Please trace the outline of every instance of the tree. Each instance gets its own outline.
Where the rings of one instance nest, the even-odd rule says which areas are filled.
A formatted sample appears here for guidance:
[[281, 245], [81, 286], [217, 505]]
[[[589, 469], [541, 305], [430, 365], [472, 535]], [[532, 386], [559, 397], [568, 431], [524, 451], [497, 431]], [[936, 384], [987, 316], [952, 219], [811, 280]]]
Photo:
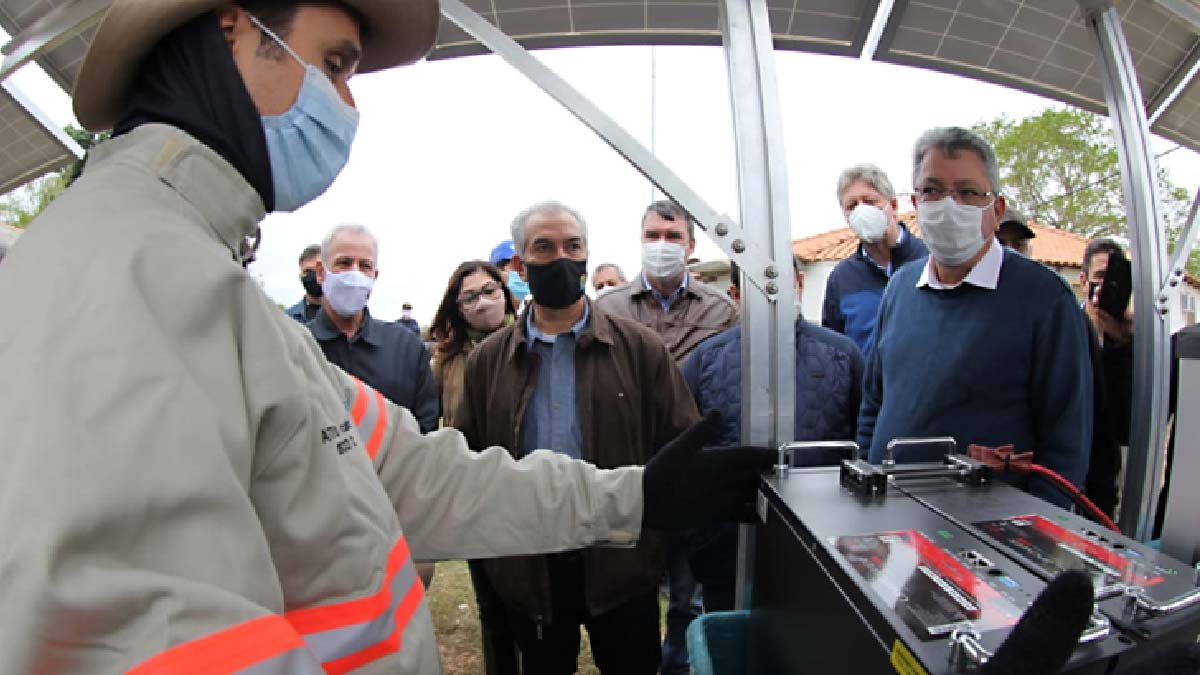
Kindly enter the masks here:
[[0, 221], [18, 228], [23, 229], [80, 175], [88, 153], [95, 146], [110, 136], [109, 132], [95, 133], [69, 126], [64, 130], [85, 152], [84, 159], [77, 160], [66, 167], [38, 178], [0, 198]]
[[[1010, 203], [1036, 222], [1076, 233], [1088, 238], [1126, 234], [1126, 216], [1116, 147], [1109, 119], [1076, 108], [1054, 107], [1019, 121], [1004, 116], [975, 124], [972, 128], [991, 143], [997, 154], [1002, 190]], [[1188, 192], [1172, 183], [1166, 169], [1159, 166], [1157, 177], [1168, 243], [1172, 250], [1187, 217], [1191, 200]], [[1200, 256], [1193, 255], [1188, 271], [1200, 275]]]

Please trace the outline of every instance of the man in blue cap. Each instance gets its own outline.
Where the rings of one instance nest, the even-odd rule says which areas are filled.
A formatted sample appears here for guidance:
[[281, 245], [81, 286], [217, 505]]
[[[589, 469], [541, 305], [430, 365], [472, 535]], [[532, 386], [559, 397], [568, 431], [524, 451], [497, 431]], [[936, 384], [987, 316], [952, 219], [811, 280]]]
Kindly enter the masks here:
[[529, 294], [528, 283], [511, 266], [511, 260], [514, 255], [513, 241], [509, 239], [501, 242], [490, 252], [489, 262], [497, 267], [506, 274], [506, 284], [510, 290], [516, 303], [522, 303]]

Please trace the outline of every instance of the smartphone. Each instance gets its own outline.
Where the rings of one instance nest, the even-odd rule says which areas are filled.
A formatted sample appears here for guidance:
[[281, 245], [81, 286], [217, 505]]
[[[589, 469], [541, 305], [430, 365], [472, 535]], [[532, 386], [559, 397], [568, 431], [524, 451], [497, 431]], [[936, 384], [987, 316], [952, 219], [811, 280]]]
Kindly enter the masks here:
[[1094, 282], [1089, 285], [1090, 296], [1095, 299], [1097, 292], [1096, 287], [1099, 286], [1098, 307], [1114, 318], [1120, 320], [1124, 318], [1132, 293], [1132, 273], [1130, 261], [1123, 255], [1115, 252], [1110, 254], [1107, 268], [1103, 281], [1099, 283]]

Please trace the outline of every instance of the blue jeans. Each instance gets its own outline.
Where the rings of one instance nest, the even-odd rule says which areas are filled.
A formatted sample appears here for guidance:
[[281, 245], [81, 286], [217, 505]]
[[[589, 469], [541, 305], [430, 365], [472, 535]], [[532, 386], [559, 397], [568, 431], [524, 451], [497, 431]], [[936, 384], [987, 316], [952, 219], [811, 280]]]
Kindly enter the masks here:
[[685, 675], [691, 671], [686, 644], [686, 630], [691, 621], [703, 612], [700, 588], [693, 579], [688, 561], [688, 549], [686, 535], [679, 534], [668, 537], [668, 575], [669, 593], [666, 636], [662, 648], [661, 674], [666, 675]]

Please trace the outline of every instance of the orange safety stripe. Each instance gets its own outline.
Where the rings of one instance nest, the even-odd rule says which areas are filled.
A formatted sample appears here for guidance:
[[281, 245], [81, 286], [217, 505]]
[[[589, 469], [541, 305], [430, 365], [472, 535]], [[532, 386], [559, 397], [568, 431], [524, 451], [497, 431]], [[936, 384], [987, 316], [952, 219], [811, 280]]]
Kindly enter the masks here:
[[381, 445], [388, 420], [388, 416], [386, 402], [382, 394], [374, 390], [378, 415], [371, 436], [366, 445], [366, 450], [370, 458], [374, 460], [378, 453]]
[[210, 674], [234, 673], [298, 648], [305, 648], [305, 642], [288, 621], [277, 615], [270, 615], [248, 621], [206, 636], [173, 647], [157, 655], [128, 671], [128, 675], [164, 675], [169, 673]]
[[302, 634], [308, 634], [337, 629], [356, 624], [369, 622], [382, 614], [391, 604], [391, 584], [397, 572], [409, 559], [409, 548], [404, 537], [400, 536], [396, 544], [389, 555], [385, 576], [378, 591], [372, 595], [349, 601], [322, 606], [293, 610], [283, 614], [289, 624]]
[[367, 388], [361, 380], [354, 378], [358, 391], [351, 409], [350, 413], [353, 424], [357, 427], [361, 422], [367, 410], [368, 402]]
[[417, 610], [424, 595], [424, 586], [418, 576], [406, 593], [404, 598], [396, 611], [395, 628], [389, 636], [379, 642], [356, 653], [322, 664], [325, 671], [331, 675], [340, 675], [361, 667], [400, 650], [402, 633]]

